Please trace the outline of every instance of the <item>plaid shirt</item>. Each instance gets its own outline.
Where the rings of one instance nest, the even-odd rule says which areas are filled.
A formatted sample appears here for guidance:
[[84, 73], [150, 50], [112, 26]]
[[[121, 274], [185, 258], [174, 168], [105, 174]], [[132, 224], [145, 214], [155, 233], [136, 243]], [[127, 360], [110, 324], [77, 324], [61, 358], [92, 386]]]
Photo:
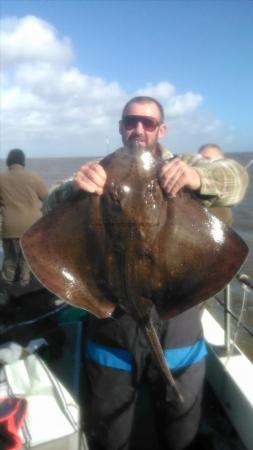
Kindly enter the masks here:
[[[209, 160], [204, 158], [198, 154], [194, 155], [186, 154], [178, 156], [185, 162], [195, 168], [199, 175], [201, 180], [201, 187], [197, 192], [201, 200], [205, 206], [232, 206], [240, 202], [244, 197], [248, 184], [248, 175], [246, 170], [236, 161], [231, 159]], [[52, 209], [59, 203], [69, 198], [73, 192], [73, 184], [71, 179], [62, 183], [52, 190], [48, 197], [44, 201], [43, 211], [46, 213]], [[158, 144], [158, 150], [162, 160], [167, 160], [174, 156], [169, 150]], [[116, 150], [121, 152], [121, 149]]]
[[[225, 158], [218, 160], [209, 160], [198, 154], [194, 155], [189, 154], [179, 155], [179, 157], [188, 164], [194, 167], [199, 174], [201, 181], [201, 187], [197, 192], [205, 206], [234, 206], [242, 200], [247, 190], [249, 179], [248, 174], [245, 168], [235, 160]], [[162, 159], [168, 159], [174, 155], [167, 149], [161, 146], [160, 147]]]

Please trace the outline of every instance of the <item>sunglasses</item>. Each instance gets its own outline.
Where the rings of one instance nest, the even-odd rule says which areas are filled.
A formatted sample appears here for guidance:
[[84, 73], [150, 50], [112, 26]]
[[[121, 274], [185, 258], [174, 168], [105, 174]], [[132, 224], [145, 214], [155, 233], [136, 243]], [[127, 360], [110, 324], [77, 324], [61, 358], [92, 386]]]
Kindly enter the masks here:
[[148, 116], [128, 115], [124, 117], [123, 116], [122, 123], [125, 129], [129, 131], [135, 128], [139, 122], [141, 122], [145, 131], [153, 132], [160, 124], [160, 122], [155, 118]]

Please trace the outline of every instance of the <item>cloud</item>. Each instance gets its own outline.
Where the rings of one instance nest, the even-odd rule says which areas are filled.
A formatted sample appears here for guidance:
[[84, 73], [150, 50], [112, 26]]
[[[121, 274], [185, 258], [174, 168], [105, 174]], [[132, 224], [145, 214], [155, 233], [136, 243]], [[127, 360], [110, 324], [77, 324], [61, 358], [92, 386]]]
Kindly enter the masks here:
[[11, 147], [23, 147], [28, 156], [78, 156], [103, 155], [108, 148], [108, 142], [111, 150], [120, 145], [117, 123], [125, 102], [132, 96], [141, 94], [155, 96], [164, 106], [166, 117], [169, 123], [169, 133], [165, 143], [177, 151], [196, 150], [196, 146], [210, 140], [214, 141], [216, 136], [222, 140], [229, 138], [233, 140], [233, 130], [228, 129], [216, 118], [212, 117], [207, 113], [201, 113], [200, 108], [204, 101], [202, 95], [193, 92], [179, 93], [174, 85], [165, 80], [155, 84], [148, 84], [134, 92], [128, 94], [117, 81], [109, 82], [97, 76], [91, 76], [81, 72], [74, 62], [74, 51], [69, 37], [61, 37], [53, 26], [37, 17], [27, 16], [22, 18], [6, 18], [1, 21], [1, 32], [2, 60], [3, 64], [1, 102], [2, 106], [1, 125], [1, 146], [4, 157]]
[[163, 104], [166, 116], [169, 119], [173, 117], [179, 117], [195, 110], [199, 107], [203, 100], [201, 95], [189, 92], [185, 94], [181, 95], [176, 92], [176, 88], [170, 83], [166, 81], [162, 81], [156, 85], [148, 84], [147, 83], [146, 87], [137, 91], [137, 95], [148, 95], [156, 98]]
[[236, 151], [240, 147], [238, 134], [236, 129], [223, 123], [207, 111], [196, 110], [184, 116], [171, 118], [168, 122], [168, 128], [167, 145], [178, 153], [195, 153], [200, 146], [207, 143], [218, 143], [224, 150], [226, 152]]
[[56, 29], [43, 20], [33, 16], [27, 16], [20, 19], [15, 18], [8, 18], [1, 20], [1, 36], [2, 60], [7, 67], [21, 63], [28, 62], [30, 63], [43, 61], [50, 62], [54, 64], [65, 64], [69, 62], [73, 59], [73, 52], [70, 39], [66, 37], [60, 39], [57, 35]]

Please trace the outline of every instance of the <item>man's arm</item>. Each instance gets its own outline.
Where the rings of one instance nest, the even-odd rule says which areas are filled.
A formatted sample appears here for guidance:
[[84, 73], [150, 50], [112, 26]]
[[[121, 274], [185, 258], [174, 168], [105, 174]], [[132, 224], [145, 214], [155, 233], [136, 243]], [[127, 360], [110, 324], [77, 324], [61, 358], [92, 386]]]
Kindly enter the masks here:
[[249, 182], [249, 177], [245, 168], [235, 160], [229, 159], [224, 159], [213, 161], [208, 167], [200, 166], [196, 168], [201, 178], [201, 186], [199, 191], [200, 195], [206, 196], [210, 196], [209, 201], [209, 205], [218, 206], [232, 206], [237, 204], [244, 198]]
[[54, 186], [51, 189], [47, 197], [43, 199], [43, 206], [42, 208], [43, 214], [46, 214], [53, 209], [59, 204], [71, 197], [74, 191], [73, 188], [73, 182], [74, 181], [70, 180], [69, 181], [63, 182]]
[[54, 208], [60, 203], [68, 199], [73, 195], [75, 191], [82, 190], [100, 195], [103, 193], [103, 189], [106, 179], [106, 174], [103, 168], [98, 162], [90, 161], [80, 167], [70, 180], [59, 184], [51, 190], [48, 196], [44, 199], [43, 206], [43, 213], [45, 214]]
[[160, 182], [163, 189], [168, 196], [175, 196], [184, 186], [196, 192], [203, 199], [203, 203], [207, 206], [231, 206], [236, 204], [241, 201], [245, 194], [248, 184], [248, 175], [244, 167], [234, 160], [230, 159], [225, 159], [212, 161], [204, 159], [198, 155], [186, 155], [173, 159], [166, 162], [161, 169], [160, 174]]

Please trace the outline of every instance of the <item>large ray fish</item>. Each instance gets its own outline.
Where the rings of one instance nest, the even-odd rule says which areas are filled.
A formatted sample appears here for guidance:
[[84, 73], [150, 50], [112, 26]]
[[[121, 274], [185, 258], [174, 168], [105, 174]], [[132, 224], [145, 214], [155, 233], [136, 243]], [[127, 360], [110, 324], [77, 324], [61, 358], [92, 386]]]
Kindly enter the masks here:
[[161, 190], [157, 177], [160, 161], [152, 157], [150, 152], [123, 149], [107, 156], [100, 162], [107, 174], [107, 182], [102, 196], [81, 192], [77, 193], [72, 199], [63, 203], [37, 222], [23, 235], [21, 243], [26, 258], [33, 272], [43, 285], [58, 296], [73, 305], [85, 309], [100, 319], [112, 316], [116, 305], [120, 305], [137, 321], [144, 332], [160, 369], [180, 397], [169, 369], [166, 364], [159, 340], [150, 318], [150, 309], [155, 307], [160, 318], [168, 319], [217, 293], [228, 283], [237, 272], [246, 258], [248, 251], [247, 246], [235, 232], [214, 216], [190, 192], [182, 191], [174, 198], [167, 198]]

